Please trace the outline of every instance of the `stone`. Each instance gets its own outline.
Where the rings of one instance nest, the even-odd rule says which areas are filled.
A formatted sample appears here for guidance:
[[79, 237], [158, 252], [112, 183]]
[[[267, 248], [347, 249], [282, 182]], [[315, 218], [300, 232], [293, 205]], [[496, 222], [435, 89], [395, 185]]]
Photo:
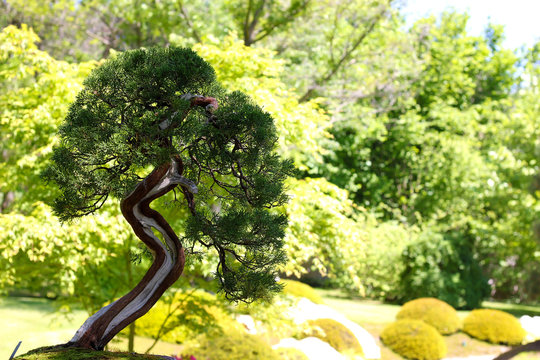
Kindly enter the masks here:
[[540, 316], [536, 316], [532, 317], [528, 315], [520, 317], [520, 322], [522, 327], [527, 333], [526, 342], [531, 342], [540, 339]]
[[363, 350], [366, 359], [381, 359], [381, 353], [380, 349], [372, 335], [359, 325], [348, 319], [342, 314], [335, 310], [325, 305], [316, 304], [305, 298], [301, 298], [295, 307], [291, 308], [289, 315], [297, 324], [299, 324], [309, 320], [313, 320], [323, 318], [329, 318], [337, 321], [345, 326], [355, 335]]
[[308, 337], [301, 340], [297, 340], [293, 338], [289, 338], [283, 339], [277, 344], [273, 346], [273, 349], [284, 348], [293, 348], [297, 349], [301, 351], [311, 360], [326, 360], [330, 359], [335, 360], [345, 360], [347, 359], [331, 346], [327, 343], [317, 338], [313, 337]]

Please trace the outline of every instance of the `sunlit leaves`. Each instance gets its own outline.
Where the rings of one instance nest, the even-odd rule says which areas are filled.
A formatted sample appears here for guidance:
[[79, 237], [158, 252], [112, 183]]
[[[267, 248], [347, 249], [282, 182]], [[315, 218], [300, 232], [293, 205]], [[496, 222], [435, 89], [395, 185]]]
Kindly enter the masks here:
[[215, 68], [218, 79], [227, 89], [238, 90], [244, 92], [253, 98], [255, 102], [262, 105], [263, 109], [271, 114], [274, 119], [279, 136], [278, 150], [282, 156], [293, 158], [296, 166], [304, 171], [312, 163], [321, 161], [321, 155], [324, 151], [322, 147], [322, 141], [329, 136], [327, 130], [330, 125], [329, 118], [319, 107], [315, 101], [299, 104], [295, 94], [279, 79], [285, 70], [282, 61], [278, 60], [273, 52], [262, 48], [253, 48], [247, 47], [230, 35], [218, 44], [198, 44], [193, 48]]

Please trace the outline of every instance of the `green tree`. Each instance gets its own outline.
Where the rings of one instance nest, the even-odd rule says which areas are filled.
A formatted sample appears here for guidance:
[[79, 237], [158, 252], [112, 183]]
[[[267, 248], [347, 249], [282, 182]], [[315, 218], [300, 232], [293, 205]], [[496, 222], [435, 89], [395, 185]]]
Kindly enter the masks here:
[[[213, 69], [191, 50], [178, 48], [127, 51], [104, 63], [85, 80], [85, 87], [78, 95], [60, 129], [60, 143], [54, 150], [51, 163], [43, 173], [44, 177], [57, 183], [61, 191], [54, 204], [55, 213], [64, 221], [99, 211], [109, 196], [121, 199], [122, 213], [137, 235], [153, 253], [154, 261], [146, 274], [132, 291], [99, 311], [87, 320], [67, 345], [101, 349], [121, 330], [149, 310], [159, 298], [181, 275], [185, 261], [184, 247], [192, 253], [201, 249], [215, 251], [219, 259], [216, 275], [227, 298], [251, 302], [281, 288], [275, 281], [275, 266], [285, 261], [282, 238], [287, 218], [268, 210], [287, 201], [282, 186], [283, 179], [291, 173], [291, 163], [281, 161], [273, 152], [277, 138], [271, 116], [264, 112], [245, 95], [239, 92], [226, 93], [216, 82]], [[148, 206], [153, 201], [178, 188], [191, 214], [180, 241], [163, 216]], [[153, 231], [162, 235], [163, 242]]]
[[279, 31], [283, 31], [287, 28], [304, 13], [312, 0], [273, 1], [259, 0], [240, 1], [229, 0], [224, 2], [226, 9], [232, 13], [237, 28], [243, 35], [243, 42], [245, 46], [250, 46]]

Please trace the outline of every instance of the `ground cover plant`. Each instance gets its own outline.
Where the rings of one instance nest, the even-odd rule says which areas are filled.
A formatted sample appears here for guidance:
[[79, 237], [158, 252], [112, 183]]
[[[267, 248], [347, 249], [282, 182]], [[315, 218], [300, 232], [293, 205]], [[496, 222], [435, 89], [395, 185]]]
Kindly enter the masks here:
[[17, 359], [22, 360], [98, 360], [155, 360], [162, 359], [162, 357], [155, 355], [146, 355], [122, 352], [97, 351], [88, 349], [77, 348], [67, 349], [52, 349], [49, 348], [45, 349], [36, 349], [25, 354], [18, 356]]

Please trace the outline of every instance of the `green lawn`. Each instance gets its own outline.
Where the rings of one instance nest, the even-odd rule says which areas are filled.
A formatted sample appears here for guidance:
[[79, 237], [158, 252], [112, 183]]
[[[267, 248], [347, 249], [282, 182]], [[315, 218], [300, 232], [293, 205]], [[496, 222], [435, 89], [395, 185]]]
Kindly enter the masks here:
[[[53, 345], [67, 342], [88, 316], [84, 311], [76, 311], [67, 318], [56, 313], [52, 302], [44, 299], [22, 298], [0, 298], [0, 340], [0, 359], [8, 359], [19, 341], [23, 341], [16, 355], [23, 354], [35, 348], [49, 345]], [[181, 349], [180, 345], [160, 342], [151, 352], [166, 355], [178, 354]], [[152, 340], [144, 337], [135, 337], [135, 351], [143, 353], [151, 344]], [[111, 342], [109, 348], [113, 350], [127, 350], [127, 340], [122, 339]]]
[[40, 346], [57, 344], [68, 341], [74, 333], [74, 329], [83, 322], [86, 316], [80, 311], [76, 312], [68, 319], [53, 312], [55, 310], [50, 301], [42, 299], [22, 298], [0, 298], [0, 316], [1, 320], [0, 333], [0, 359], [8, 359], [19, 341], [23, 341], [17, 353], [18, 355]]
[[[400, 306], [396, 305], [385, 304], [379, 301], [353, 299], [336, 290], [332, 290], [316, 289], [317, 293], [323, 298], [325, 304], [341, 312], [351, 320], [359, 324], [372, 334], [381, 348], [382, 360], [401, 360], [402, 358], [387, 348], [380, 342], [379, 335], [387, 325], [394, 321], [397, 313], [399, 312]], [[463, 333], [459, 332], [445, 337], [448, 349], [447, 357], [463, 357], [479, 355], [499, 354], [510, 348], [499, 345], [493, 345], [482, 341], [476, 340]], [[531, 306], [510, 304], [495, 302], [485, 302], [481, 305], [486, 308], [498, 309], [512, 313], [516, 316], [529, 315], [540, 315], [540, 306]], [[527, 353], [519, 356], [515, 359], [522, 360], [540, 360], [540, 353]], [[468, 315], [469, 311], [458, 311], [458, 315], [463, 319]]]

